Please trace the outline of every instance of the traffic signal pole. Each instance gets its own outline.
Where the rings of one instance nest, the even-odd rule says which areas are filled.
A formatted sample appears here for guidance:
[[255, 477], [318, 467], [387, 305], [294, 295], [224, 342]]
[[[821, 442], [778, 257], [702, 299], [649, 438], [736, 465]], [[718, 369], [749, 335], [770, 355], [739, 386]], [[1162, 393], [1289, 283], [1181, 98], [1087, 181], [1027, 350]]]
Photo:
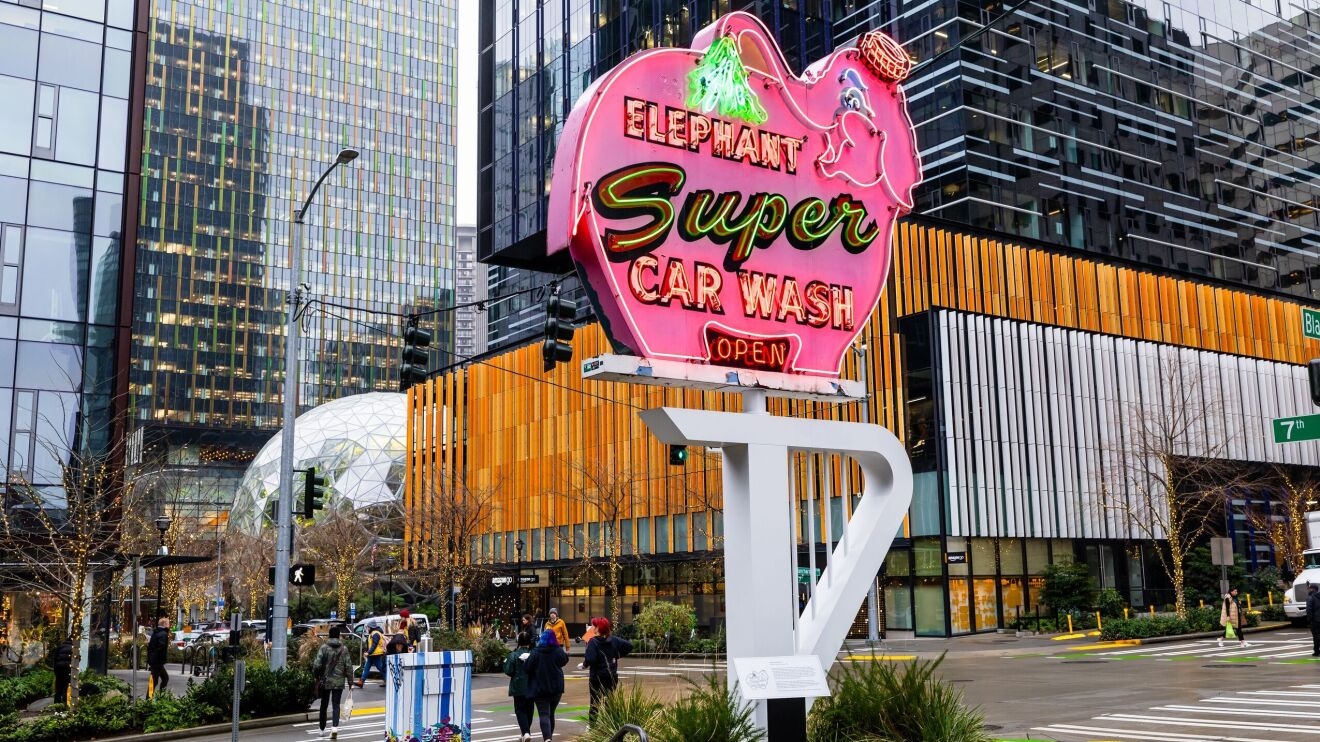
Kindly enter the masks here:
[[304, 228], [301, 211], [295, 213], [291, 228], [289, 293], [285, 345], [285, 375], [283, 387], [283, 426], [281, 434], [281, 450], [279, 488], [276, 509], [276, 541], [275, 574], [271, 632], [267, 638], [271, 642], [269, 665], [273, 671], [285, 667], [287, 654], [288, 596], [288, 574], [290, 562], [293, 495], [293, 466], [297, 391], [298, 387], [298, 355], [299, 335], [298, 316], [302, 301], [302, 287], [300, 283], [302, 242]]

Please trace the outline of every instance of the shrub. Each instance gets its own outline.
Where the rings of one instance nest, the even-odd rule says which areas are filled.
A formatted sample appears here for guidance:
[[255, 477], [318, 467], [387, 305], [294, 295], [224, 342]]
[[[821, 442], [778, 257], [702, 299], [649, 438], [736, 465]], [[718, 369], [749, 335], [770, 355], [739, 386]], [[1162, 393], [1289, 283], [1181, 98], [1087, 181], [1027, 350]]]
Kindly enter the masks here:
[[218, 721], [223, 717], [218, 709], [200, 701], [190, 693], [182, 697], [176, 697], [166, 691], [143, 703], [139, 712], [142, 718], [141, 729], [146, 733], [194, 727], [210, 722]]
[[766, 736], [752, 722], [753, 707], [729, 692], [725, 679], [714, 674], [707, 677], [705, 685], [693, 682], [690, 694], [674, 703], [667, 711], [665, 719], [651, 737], [658, 742], [686, 742], [690, 740], [720, 740], [724, 742], [757, 742]]
[[686, 641], [696, 624], [695, 612], [692, 607], [663, 601], [656, 601], [647, 606], [637, 617], [636, 622], [642, 635], [648, 637], [667, 640], [666, 645], [674, 640]]
[[476, 640], [473, 650], [473, 672], [483, 673], [496, 672], [502, 672], [503, 663], [509, 652], [509, 648], [501, 641], [489, 636], [482, 636]]
[[50, 695], [53, 691], [54, 675], [52, 671], [44, 669], [30, 669], [17, 677], [0, 680], [0, 714], [6, 714], [25, 708], [32, 702]]
[[886, 663], [846, 663], [836, 675], [832, 696], [818, 700], [813, 707], [808, 722], [808, 739], [812, 742], [858, 742], [862, 740], [883, 740], [891, 742], [987, 742], [990, 738], [985, 731], [983, 718], [979, 711], [964, 706], [962, 692], [933, 676], [943, 659], [942, 655], [938, 660], [928, 662], [918, 660], [899, 668]]
[[1284, 621], [1288, 620], [1281, 604], [1276, 604], [1263, 606], [1258, 610], [1259, 619], [1266, 621]]
[[430, 632], [432, 639], [433, 647], [436, 651], [455, 650], [468, 650], [473, 648], [472, 638], [464, 632], [452, 630], [448, 627], [434, 628]]
[[1085, 564], [1077, 563], [1057, 564], [1049, 564], [1043, 572], [1044, 582], [1040, 596], [1040, 602], [1060, 614], [1075, 611], [1085, 613], [1096, 603], [1096, 589]]
[[[578, 742], [608, 742], [624, 724], [633, 724], [647, 730], [650, 736], [655, 736], [659, 728], [664, 722], [663, 706], [652, 692], [647, 691], [637, 684], [619, 687], [603, 699], [598, 709], [597, 721], [587, 731], [578, 737]], [[720, 738], [707, 737], [712, 740]]]
[[1106, 588], [1097, 592], [1095, 607], [1105, 618], [1122, 616], [1125, 605], [1124, 601], [1120, 593], [1116, 590], [1112, 588]]
[[136, 727], [135, 707], [127, 698], [120, 696], [108, 696], [84, 700], [73, 710], [67, 710], [62, 706], [57, 706], [33, 719], [24, 722], [12, 717], [15, 723], [10, 726], [0, 726], [0, 737], [7, 742], [63, 742], [71, 740], [101, 737], [130, 730]]
[[94, 696], [113, 691], [125, 696], [130, 695], [130, 688], [129, 683], [117, 677], [102, 675], [92, 670], [88, 669], [79, 674], [80, 696]]

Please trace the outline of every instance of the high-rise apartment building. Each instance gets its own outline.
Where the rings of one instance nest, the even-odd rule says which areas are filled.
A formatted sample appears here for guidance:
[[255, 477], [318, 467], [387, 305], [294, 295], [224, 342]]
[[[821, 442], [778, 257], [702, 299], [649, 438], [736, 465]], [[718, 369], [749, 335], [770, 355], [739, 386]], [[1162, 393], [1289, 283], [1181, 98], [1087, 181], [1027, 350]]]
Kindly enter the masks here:
[[1319, 104], [1320, 22], [1316, 2], [1166, 2], [1090, 0], [1081, 12], [1076, 4], [1051, 1], [1005, 12], [1005, 3], [880, 1], [832, 3], [834, 38], [843, 43], [874, 27], [888, 30], [906, 45], [920, 65], [907, 85], [926, 175], [914, 211], [992, 231], [1131, 261], [1156, 269], [1208, 277], [1241, 286], [1308, 297], [1320, 296], [1320, 108]]
[[113, 410], [122, 410], [128, 385], [121, 364], [127, 340], [128, 314], [120, 296], [121, 277], [132, 269], [132, 257], [123, 253], [133, 230], [124, 228], [135, 188], [136, 156], [130, 156], [129, 108], [132, 89], [133, 7], [131, 0], [78, 0], [59, 4], [25, 0], [0, 2], [0, 190], [0, 471], [4, 490], [31, 485], [50, 502], [59, 503], [65, 469], [77, 454], [105, 453], [122, 432], [112, 428]]
[[[771, 2], [529, 2], [485, 0], [482, 7], [479, 252], [492, 265], [492, 297], [549, 280], [524, 271], [568, 272], [567, 256], [548, 262], [543, 254], [546, 197], [553, 152], [563, 118], [586, 85], [633, 50], [682, 43], [719, 13], [742, 8], [756, 13], [776, 32], [796, 71], [836, 46], [848, 44], [869, 29], [887, 30], [903, 43], [918, 62], [907, 88], [926, 174], [915, 212], [981, 229], [1259, 289], [1312, 297], [1320, 290], [1320, 169], [1315, 166], [1320, 134], [1316, 65], [1320, 26], [1315, 3], [1090, 1], [1084, 11], [1059, 1], [1006, 12], [1002, 2], [888, 0], [787, 3]], [[523, 299], [490, 316], [492, 348], [536, 335], [539, 305]]]
[[450, 357], [443, 353], [438, 360], [442, 366], [457, 363], [485, 353], [487, 348], [486, 311], [484, 303], [487, 298], [488, 267], [478, 262], [476, 252], [476, 228], [470, 225], [460, 225], [457, 230], [455, 284], [455, 303], [458, 308], [454, 313], [454, 355]]
[[[138, 220], [132, 376], [138, 424], [163, 443], [172, 465], [201, 467], [233, 461], [232, 476], [282, 422], [284, 335], [291, 249], [299, 249], [312, 302], [302, 317], [300, 411], [330, 399], [375, 390], [397, 390], [402, 320], [396, 316], [452, 305], [454, 281], [454, 86], [457, 15], [453, 0], [421, 0], [369, 5], [348, 2], [308, 5], [200, 0], [160, 0], [151, 4], [145, 106], [141, 109], [143, 180]], [[344, 147], [362, 153], [327, 179], [307, 214], [302, 245], [290, 245], [290, 221], [316, 181]], [[438, 349], [453, 348], [453, 313], [440, 311], [422, 319]]]
[[[478, 259], [491, 264], [490, 293], [493, 305], [488, 318], [490, 348], [507, 347], [541, 334], [544, 313], [534, 294], [522, 294], [502, 302], [501, 298], [544, 284], [572, 270], [565, 254], [552, 262], [545, 261], [545, 211], [555, 148], [563, 123], [583, 89], [634, 51], [653, 47], [687, 45], [695, 32], [725, 12], [742, 9], [757, 13], [777, 35], [797, 69], [823, 55], [832, 43], [826, 17], [810, 8], [821, 3], [785, 3], [774, 0], [695, 0], [664, 2], [589, 2], [585, 0], [482, 0], [480, 36]], [[565, 295], [576, 302], [580, 316], [591, 311], [574, 277], [565, 283]]]

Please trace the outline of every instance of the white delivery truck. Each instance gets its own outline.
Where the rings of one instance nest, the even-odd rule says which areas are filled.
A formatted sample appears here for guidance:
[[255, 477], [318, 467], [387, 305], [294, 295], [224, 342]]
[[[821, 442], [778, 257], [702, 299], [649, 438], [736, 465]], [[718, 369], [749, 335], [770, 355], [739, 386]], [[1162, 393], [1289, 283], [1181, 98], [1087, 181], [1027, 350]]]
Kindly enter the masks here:
[[1307, 529], [1309, 547], [1303, 553], [1303, 570], [1295, 579], [1292, 587], [1284, 594], [1284, 611], [1287, 618], [1295, 625], [1304, 625], [1306, 618], [1307, 585], [1311, 583], [1320, 585], [1320, 511], [1307, 512]]

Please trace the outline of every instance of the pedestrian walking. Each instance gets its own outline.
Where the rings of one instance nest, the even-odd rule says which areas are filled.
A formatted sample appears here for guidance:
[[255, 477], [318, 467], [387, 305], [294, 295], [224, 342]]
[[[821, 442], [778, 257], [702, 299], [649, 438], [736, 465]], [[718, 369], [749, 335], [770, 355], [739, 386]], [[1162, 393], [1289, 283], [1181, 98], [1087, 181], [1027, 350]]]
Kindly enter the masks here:
[[65, 704], [69, 703], [68, 693], [70, 685], [73, 649], [73, 643], [71, 639], [66, 638], [54, 651], [52, 662], [55, 677], [53, 699], [52, 703]]
[[532, 632], [524, 631], [518, 634], [516, 647], [506, 658], [503, 669], [504, 673], [510, 677], [508, 694], [513, 700], [515, 717], [520, 731], [520, 742], [531, 741], [531, 725], [535, 708], [534, 700], [527, 695], [528, 680], [525, 661], [530, 657], [535, 640]]
[[319, 716], [320, 736], [326, 736], [327, 728], [327, 705], [331, 713], [331, 724], [329, 731], [331, 739], [337, 739], [340, 716], [340, 708], [344, 689], [348, 681], [353, 675], [352, 663], [347, 649], [340, 640], [341, 628], [336, 624], [330, 628], [328, 641], [319, 648], [312, 667], [313, 675], [317, 682], [317, 692], [320, 699]]
[[378, 624], [373, 621], [368, 624], [368, 636], [362, 673], [357, 682], [357, 687], [363, 687], [371, 669], [375, 667], [380, 672], [381, 688], [386, 686], [386, 670], [385, 659], [387, 642], [383, 632]]
[[626, 639], [613, 635], [611, 622], [606, 617], [599, 617], [591, 621], [598, 634], [588, 642], [585, 652], [584, 662], [589, 672], [589, 686], [590, 700], [589, 723], [594, 725], [599, 705], [604, 697], [615, 690], [618, 684], [618, 662], [621, 657], [625, 657], [632, 651], [632, 645]]
[[165, 668], [168, 657], [168, 650], [170, 641], [169, 618], [160, 618], [147, 644], [147, 662], [152, 681], [152, 693], [153, 697], [168, 685], [169, 675]]
[[399, 631], [405, 635], [407, 642], [407, 651], [411, 652], [415, 650], [421, 635], [420, 624], [411, 617], [411, 612], [407, 609], [402, 609], [399, 614], [401, 618], [399, 627]]
[[1307, 585], [1308, 595], [1306, 603], [1306, 613], [1307, 621], [1313, 640], [1313, 650], [1312, 657], [1320, 657], [1320, 586], [1313, 583]]
[[544, 628], [555, 632], [557, 642], [566, 652], [568, 648], [570, 640], [569, 633], [566, 623], [560, 618], [557, 608], [551, 608], [549, 612], [549, 617], [545, 624]]
[[555, 711], [565, 690], [563, 667], [569, 662], [568, 654], [560, 644], [554, 630], [546, 629], [541, 635], [538, 644], [526, 660], [527, 695], [533, 699], [538, 717], [542, 738], [546, 742], [552, 741], [555, 727]]
[[1238, 639], [1240, 647], [1244, 648], [1248, 646], [1243, 631], [1243, 620], [1244, 616], [1238, 598], [1238, 590], [1234, 588], [1223, 596], [1221, 608], [1220, 624], [1224, 627], [1224, 632], [1218, 641], [1218, 646], [1223, 647], [1224, 639]]

